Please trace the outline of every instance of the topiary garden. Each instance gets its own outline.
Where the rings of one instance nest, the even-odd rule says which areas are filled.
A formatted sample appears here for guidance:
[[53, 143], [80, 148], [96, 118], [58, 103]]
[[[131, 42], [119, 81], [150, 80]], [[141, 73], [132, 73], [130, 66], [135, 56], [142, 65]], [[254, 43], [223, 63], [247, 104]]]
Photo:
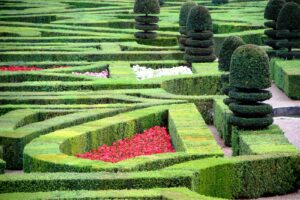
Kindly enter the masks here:
[[[0, 195], [0, 199], [154, 199], [194, 200], [249, 199], [264, 197], [272, 198], [277, 195], [287, 195], [300, 189], [299, 148], [293, 139], [298, 130], [294, 130], [292, 139], [277, 121], [276, 109], [289, 105], [299, 105], [300, 96], [299, 28], [298, 2], [274, 0], [266, 1], [239, 0], [233, 1], [137, 0], [133, 1], [117, 0], [92, 1], [88, 0], [54, 0], [50, 1], [34, 0], [0, 1]], [[284, 97], [284, 106], [278, 95], [277, 88]], [[289, 195], [281, 198], [289, 200]]]

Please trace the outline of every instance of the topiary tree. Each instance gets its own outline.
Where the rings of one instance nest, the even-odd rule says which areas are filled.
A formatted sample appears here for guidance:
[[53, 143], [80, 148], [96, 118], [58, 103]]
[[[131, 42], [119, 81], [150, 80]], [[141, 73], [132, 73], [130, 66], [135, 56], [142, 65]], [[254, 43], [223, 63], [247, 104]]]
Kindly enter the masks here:
[[188, 37], [187, 36], [186, 25], [189, 12], [192, 7], [197, 5], [198, 4], [192, 1], [189, 1], [185, 3], [181, 6], [179, 17], [179, 31], [181, 35], [179, 39], [179, 43], [180, 49], [181, 51], [185, 51], [185, 44]]
[[212, 4], [224, 4], [230, 2], [227, 0], [212, 0]]
[[279, 49], [279, 47], [277, 45], [278, 39], [276, 35], [277, 34], [276, 23], [279, 13], [282, 8], [286, 2], [284, 1], [286, 0], [270, 0], [267, 5], [265, 9], [264, 16], [265, 20], [266, 19], [270, 21], [266, 21], [265, 24], [266, 28], [268, 28], [269, 29], [265, 30], [265, 34], [267, 37], [266, 41], [265, 39], [265, 44], [271, 47], [275, 50]]
[[212, 24], [212, 20], [208, 9], [203, 6], [199, 5], [192, 7], [188, 15], [186, 27], [188, 35], [188, 40], [187, 38], [186, 43], [185, 55], [184, 57], [186, 61], [190, 63], [199, 62], [210, 62], [215, 61], [216, 57], [213, 50], [213, 41], [212, 39], [213, 35], [212, 28], [213, 28]]
[[300, 7], [297, 3], [291, 2], [285, 4], [283, 8], [280, 11], [277, 22], [277, 28], [278, 30], [277, 37], [281, 39], [281, 41], [278, 41], [277, 44], [280, 47], [288, 49], [288, 52], [284, 51], [278, 51], [277, 54], [281, 57], [287, 58], [300, 57], [300, 52], [298, 51], [292, 51], [293, 48], [300, 48]]
[[160, 19], [156, 16], [149, 16], [149, 14], [159, 14], [160, 12], [160, 6], [158, 0], [136, 0], [135, 2], [134, 9], [134, 13], [139, 14], [144, 14], [144, 16], [137, 16], [135, 17], [136, 25], [135, 23], [135, 28], [142, 31], [137, 32], [135, 33], [135, 37], [139, 39], [154, 39], [157, 35], [157, 33], [153, 31], [158, 30], [159, 26], [156, 24], [159, 20]]
[[[229, 72], [230, 67], [230, 63], [233, 52], [240, 46], [244, 45], [245, 44], [242, 38], [241, 38], [237, 36], [230, 36], [226, 38], [222, 44], [220, 51], [219, 58], [219, 63], [218, 67], [220, 71]], [[229, 73], [226, 73], [221, 75], [222, 88], [222, 92], [227, 95], [231, 88], [230, 89], [229, 82]], [[224, 103], [227, 104], [231, 103], [233, 101], [229, 98], [228, 98], [224, 100]]]
[[271, 115], [272, 109], [270, 105], [260, 102], [271, 98], [271, 94], [269, 91], [263, 90], [271, 86], [271, 82], [269, 66], [269, 58], [265, 52], [257, 46], [249, 44], [238, 47], [231, 57], [230, 73], [229, 77], [230, 85], [233, 89], [229, 93], [230, 98], [234, 99], [234, 102], [230, 103], [229, 107], [233, 114], [230, 120], [231, 123], [241, 129], [256, 129], [268, 127], [269, 125], [273, 123], [273, 119]]
[[159, 0], [159, 5], [161, 6], [165, 3], [164, 0]]

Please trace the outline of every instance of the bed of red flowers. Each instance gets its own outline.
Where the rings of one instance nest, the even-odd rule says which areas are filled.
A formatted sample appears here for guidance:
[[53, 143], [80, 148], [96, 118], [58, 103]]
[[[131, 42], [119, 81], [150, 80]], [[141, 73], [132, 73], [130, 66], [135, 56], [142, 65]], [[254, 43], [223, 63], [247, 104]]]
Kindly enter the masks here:
[[155, 126], [145, 131], [130, 138], [126, 138], [126, 139], [115, 142], [110, 146], [105, 145], [101, 146], [94, 150], [82, 154], [78, 154], [75, 156], [82, 158], [94, 160], [102, 160], [102, 161], [115, 163], [124, 160], [138, 156], [145, 155], [149, 155], [163, 153], [170, 153], [175, 151], [171, 143], [171, 138], [167, 131], [168, 130], [164, 127]]
[[[0, 66], [0, 71], [8, 71], [12, 72], [17, 71], [33, 71], [44, 70], [43, 68], [39, 68], [34, 66], [29, 67], [25, 66]], [[59, 68], [65, 68], [69, 66], [56, 66], [50, 69], [54, 69]]]

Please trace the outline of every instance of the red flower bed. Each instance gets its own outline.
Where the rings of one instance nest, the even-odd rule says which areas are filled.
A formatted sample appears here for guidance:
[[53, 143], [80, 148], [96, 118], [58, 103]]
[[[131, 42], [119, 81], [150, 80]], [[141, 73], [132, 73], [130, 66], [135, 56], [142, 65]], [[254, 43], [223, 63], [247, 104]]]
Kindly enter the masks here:
[[1, 68], [0, 66], [0, 71], [31, 71], [41, 70], [43, 69], [39, 68], [32, 66], [34, 67], [19, 66], [11, 66], [5, 67], [7, 66], [2, 66]]
[[114, 142], [111, 146], [103, 145], [92, 151], [81, 154], [77, 154], [76, 156], [82, 158], [94, 160], [101, 160], [106, 162], [110, 162], [114, 163], [131, 158], [142, 155], [149, 155], [154, 154], [171, 152], [175, 152], [174, 148], [172, 147], [170, 135], [168, 133], [165, 127], [156, 126], [147, 130], [140, 134], [136, 134], [135, 136]]
[[[44, 70], [44, 69], [33, 66], [32, 67], [22, 66], [0, 66], [0, 71], [12, 71], [10, 72], [17, 71], [31, 71]], [[67, 68], [69, 66], [56, 66], [51, 69], [63, 68]]]

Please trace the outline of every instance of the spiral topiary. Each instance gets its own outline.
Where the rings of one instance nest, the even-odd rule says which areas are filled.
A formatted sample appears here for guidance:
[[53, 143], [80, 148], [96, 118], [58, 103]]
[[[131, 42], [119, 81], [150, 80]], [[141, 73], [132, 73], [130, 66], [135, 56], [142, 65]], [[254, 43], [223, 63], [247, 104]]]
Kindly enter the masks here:
[[192, 1], [189, 1], [185, 3], [181, 6], [179, 17], [179, 31], [181, 35], [179, 39], [179, 42], [180, 50], [183, 51], [185, 50], [185, 43], [188, 37], [187, 38], [186, 25], [189, 12], [192, 7], [197, 5], [198, 4]]
[[187, 23], [187, 27], [188, 39], [186, 40], [185, 57], [184, 55], [185, 60], [189, 63], [206, 62], [210, 62], [215, 61], [216, 57], [213, 50], [213, 43], [212, 36], [213, 38], [212, 25], [212, 20], [208, 9], [203, 6], [198, 5], [193, 7], [192, 7], [188, 15]]
[[278, 39], [276, 35], [277, 33], [276, 26], [276, 22], [280, 11], [286, 2], [284, 1], [286, 0], [270, 0], [267, 5], [265, 9], [264, 15], [265, 19], [270, 20], [265, 22], [265, 27], [266, 25], [267, 30], [265, 30], [265, 34], [267, 37], [266, 41], [265, 39], [265, 44], [269, 46], [273, 49], [275, 50], [279, 49], [278, 45], [277, 44]]
[[280, 57], [289, 58], [297, 57], [300, 58], [300, 51], [292, 51], [293, 48], [300, 48], [300, 7], [297, 3], [293, 2], [289, 2], [284, 5], [279, 14], [277, 22], [277, 27], [278, 31], [277, 36], [282, 40], [277, 42], [277, 45], [283, 48], [288, 49], [288, 52], [284, 51], [278, 51], [277, 53]]
[[160, 8], [159, 1], [157, 0], [136, 0], [135, 2], [134, 9], [134, 13], [139, 14], [144, 14], [144, 16], [139, 16], [135, 17], [136, 25], [135, 23], [135, 28], [142, 31], [137, 32], [135, 33], [135, 37], [139, 39], [153, 39], [158, 35], [153, 31], [158, 30], [159, 26], [156, 24], [159, 20], [160, 19], [156, 16], [147, 16], [150, 14], [159, 14], [160, 12]]
[[270, 105], [262, 103], [261, 102], [271, 97], [271, 93], [269, 91], [263, 90], [271, 86], [271, 82], [269, 66], [269, 58], [265, 52], [257, 46], [249, 44], [238, 47], [234, 52], [231, 59], [230, 72], [229, 79], [230, 85], [233, 89], [229, 93], [229, 97], [235, 101], [231, 103], [230, 102], [229, 107], [233, 114], [230, 120], [231, 123], [241, 129], [254, 129], [265, 128], [272, 124], [273, 120], [271, 116], [272, 108]]
[[[226, 38], [222, 44], [220, 51], [219, 58], [219, 64], [218, 66], [220, 71], [228, 72], [230, 68], [230, 63], [233, 52], [240, 46], [244, 45], [245, 44], [242, 38], [241, 38], [237, 36], [230, 36]], [[221, 75], [222, 91], [225, 95], [227, 95], [231, 88], [229, 85], [229, 73], [226, 73]], [[232, 102], [232, 100], [230, 99], [225, 99], [223, 103], [228, 104]]]

